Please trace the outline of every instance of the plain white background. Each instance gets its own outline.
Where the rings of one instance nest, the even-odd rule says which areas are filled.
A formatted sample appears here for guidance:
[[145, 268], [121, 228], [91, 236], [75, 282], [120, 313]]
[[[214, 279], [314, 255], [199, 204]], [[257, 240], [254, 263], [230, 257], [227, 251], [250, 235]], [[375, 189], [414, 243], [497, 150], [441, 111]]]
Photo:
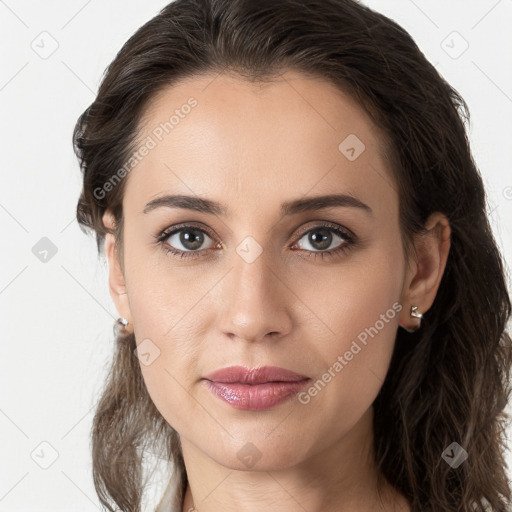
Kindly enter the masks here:
[[[79, 114], [93, 101], [104, 69], [133, 32], [166, 5], [166, 1], [49, 0], [45, 2], [14, 0], [0, 1], [0, 110], [1, 169], [0, 208], [2, 263], [0, 270], [0, 306], [3, 336], [0, 363], [0, 512], [70, 511], [94, 511], [100, 509], [92, 484], [89, 443], [93, 404], [107, 370], [113, 346], [112, 326], [117, 315], [108, 293], [106, 260], [98, 258], [94, 238], [81, 233], [74, 218], [81, 176], [71, 145], [72, 129]], [[510, 266], [512, 251], [512, 58], [512, 0], [449, 1], [443, 0], [389, 0], [364, 2], [394, 19], [409, 31], [427, 57], [467, 101], [473, 121], [469, 133], [475, 158], [487, 187], [490, 217], [497, 240]], [[39, 243], [50, 247], [46, 262], [40, 261]]]

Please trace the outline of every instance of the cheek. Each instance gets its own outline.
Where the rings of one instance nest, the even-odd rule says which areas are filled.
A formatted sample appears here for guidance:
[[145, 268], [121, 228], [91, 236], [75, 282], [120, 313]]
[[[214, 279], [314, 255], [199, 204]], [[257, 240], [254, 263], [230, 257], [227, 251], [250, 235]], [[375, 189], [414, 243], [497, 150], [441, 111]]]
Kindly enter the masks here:
[[355, 338], [361, 332], [377, 323], [382, 331], [381, 315], [385, 315], [385, 325], [393, 324], [398, 326], [397, 303], [401, 298], [404, 264], [401, 248], [390, 243], [376, 242], [371, 247], [352, 254], [339, 265], [333, 266], [326, 272], [325, 268], [312, 268], [300, 275], [300, 280], [295, 280], [294, 288], [298, 289], [297, 294], [307, 298], [307, 305], [320, 323], [324, 325], [324, 331], [334, 339], [345, 340]]
[[126, 281], [131, 312], [137, 339], [154, 336], [157, 340], [172, 336], [174, 326], [179, 325], [179, 321], [193, 305], [192, 301], [200, 290], [194, 290], [194, 286], [199, 280], [196, 276], [188, 275], [181, 269], [173, 269], [168, 257], [163, 250], [156, 248], [146, 249], [133, 245], [130, 250], [127, 242], [126, 261]]
[[[197, 383], [197, 369], [199, 351], [193, 342], [190, 342], [190, 333], [178, 330], [171, 338], [153, 336], [143, 339], [136, 335], [141, 372], [148, 392], [154, 404], [160, 413], [171, 426], [180, 432], [186, 430], [186, 426], [197, 420], [198, 415], [201, 411], [197, 408], [198, 403], [192, 399], [194, 392], [194, 387]], [[144, 354], [149, 354], [149, 365]], [[149, 325], [146, 332], [151, 332]]]
[[[315, 314], [314, 323], [323, 325], [321, 343], [316, 344], [315, 351], [321, 354], [324, 368], [317, 370], [317, 383], [304, 398], [304, 403], [309, 400], [313, 408], [320, 406], [334, 415], [343, 411], [343, 418], [347, 420], [347, 410], [354, 420], [370, 406], [382, 385], [388, 369], [394, 346], [399, 319], [399, 313], [403, 307], [400, 302], [404, 263], [399, 244], [394, 248], [392, 244], [380, 246], [376, 244], [373, 248], [353, 256], [331, 274], [329, 280], [322, 279], [319, 271], [309, 274], [306, 282], [302, 283], [304, 295], [308, 287], [308, 306]], [[325, 283], [321, 290], [317, 287], [314, 293], [310, 284], [314, 282]]]
[[191, 278], [182, 279], [183, 273], [178, 271], [174, 277], [170, 273], [170, 266], [165, 266], [165, 255], [142, 255], [134, 249], [126, 260], [126, 281], [141, 371], [148, 392], [155, 406], [170, 425], [177, 429], [193, 420], [195, 415], [193, 410], [190, 392], [195, 378], [199, 351], [194, 341], [201, 339], [194, 324], [193, 306], [204, 293], [204, 283], [201, 292], [190, 287]]

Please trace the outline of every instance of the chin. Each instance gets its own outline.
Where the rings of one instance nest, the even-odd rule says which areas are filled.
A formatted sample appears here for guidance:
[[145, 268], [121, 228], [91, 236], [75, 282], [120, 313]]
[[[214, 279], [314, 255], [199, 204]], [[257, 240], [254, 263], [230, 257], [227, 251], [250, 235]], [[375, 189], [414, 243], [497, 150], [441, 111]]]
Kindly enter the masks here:
[[[290, 437], [295, 438], [297, 442], [291, 443], [288, 436], [287, 442], [283, 445], [282, 439], [265, 439], [260, 438], [253, 442], [248, 440], [246, 443], [231, 443], [230, 446], [222, 447], [220, 453], [214, 453], [210, 456], [218, 463], [230, 469], [240, 471], [271, 471], [284, 470], [295, 466], [304, 461], [307, 455], [304, 451], [304, 440], [295, 435]], [[208, 448], [206, 451], [212, 451]]]

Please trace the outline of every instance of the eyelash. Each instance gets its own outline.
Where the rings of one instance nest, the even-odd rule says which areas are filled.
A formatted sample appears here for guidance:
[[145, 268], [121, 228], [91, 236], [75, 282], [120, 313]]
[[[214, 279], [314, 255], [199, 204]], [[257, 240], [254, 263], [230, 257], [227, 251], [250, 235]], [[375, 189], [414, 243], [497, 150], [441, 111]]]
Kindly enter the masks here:
[[[336, 248], [328, 251], [309, 251], [305, 249], [303, 251], [309, 253], [313, 259], [321, 258], [321, 259], [334, 257], [347, 252], [356, 245], [356, 237], [347, 230], [340, 227], [338, 225], [326, 222], [317, 225], [301, 233], [296, 243], [306, 235], [320, 228], [329, 228], [329, 230], [344, 239], [344, 242]], [[172, 235], [188, 229], [205, 233], [213, 239], [213, 235], [207, 230], [188, 224], [167, 228], [156, 235], [156, 239], [166, 253], [171, 253], [174, 257], [183, 258], [196, 258], [198, 253], [205, 251], [209, 251], [214, 249], [206, 249], [199, 251], [182, 251], [174, 248], [164, 242]]]

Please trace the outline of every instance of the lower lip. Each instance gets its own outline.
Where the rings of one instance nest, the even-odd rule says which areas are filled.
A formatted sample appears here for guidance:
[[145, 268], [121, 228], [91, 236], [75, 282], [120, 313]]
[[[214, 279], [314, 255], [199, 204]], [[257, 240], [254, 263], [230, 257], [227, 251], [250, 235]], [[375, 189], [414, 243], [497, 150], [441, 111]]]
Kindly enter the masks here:
[[285, 401], [300, 391], [307, 384], [310, 379], [305, 379], [300, 381], [286, 382], [271, 382], [259, 384], [224, 383], [205, 380], [205, 384], [211, 392], [232, 406], [238, 409], [249, 410], [262, 410], [269, 409]]

